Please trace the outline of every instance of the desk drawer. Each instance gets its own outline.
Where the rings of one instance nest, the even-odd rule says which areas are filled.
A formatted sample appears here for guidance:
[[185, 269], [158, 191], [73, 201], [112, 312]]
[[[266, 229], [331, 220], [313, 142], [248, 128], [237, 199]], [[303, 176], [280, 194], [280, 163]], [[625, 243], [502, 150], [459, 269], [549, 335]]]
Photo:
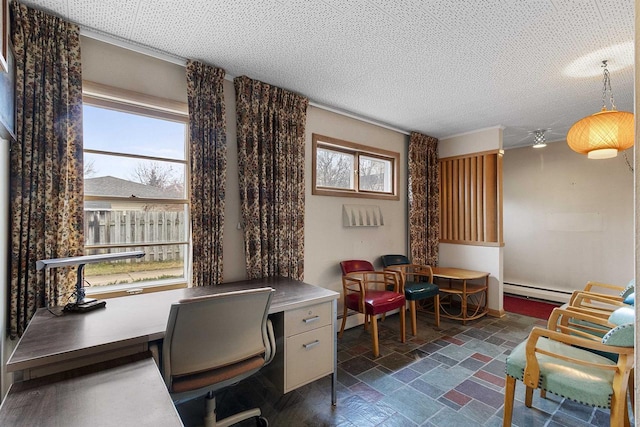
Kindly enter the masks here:
[[286, 338], [286, 342], [285, 357], [287, 362], [285, 369], [285, 392], [287, 392], [331, 373], [333, 369], [333, 348], [332, 325], [328, 325], [321, 328]]
[[331, 302], [326, 302], [294, 310], [285, 312], [285, 337], [289, 337], [300, 333], [309, 331], [327, 325], [331, 325]]

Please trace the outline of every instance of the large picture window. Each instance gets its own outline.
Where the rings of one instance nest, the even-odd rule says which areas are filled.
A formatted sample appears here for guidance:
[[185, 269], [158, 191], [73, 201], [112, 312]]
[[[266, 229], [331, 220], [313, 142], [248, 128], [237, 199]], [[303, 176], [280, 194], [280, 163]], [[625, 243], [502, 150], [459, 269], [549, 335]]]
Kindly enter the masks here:
[[131, 94], [132, 100], [84, 94], [83, 113], [84, 157], [84, 198], [85, 255], [137, 250], [145, 251], [145, 258], [100, 264], [86, 265], [85, 276], [88, 294], [100, 292], [139, 292], [141, 288], [185, 286], [189, 262], [187, 149], [188, 119], [186, 112], [170, 111], [146, 99], [144, 106]]
[[388, 151], [349, 142], [313, 133], [312, 137], [313, 147], [313, 183], [312, 194], [321, 195], [355, 197], [390, 199], [398, 200], [397, 185], [397, 178], [399, 158], [398, 153]]

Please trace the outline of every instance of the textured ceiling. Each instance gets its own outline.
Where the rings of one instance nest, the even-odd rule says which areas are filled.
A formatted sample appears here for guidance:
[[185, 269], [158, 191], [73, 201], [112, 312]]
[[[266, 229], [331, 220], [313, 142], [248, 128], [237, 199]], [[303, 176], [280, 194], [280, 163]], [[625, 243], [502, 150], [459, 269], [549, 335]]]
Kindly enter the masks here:
[[[534, 129], [547, 129], [547, 141], [562, 140], [573, 122], [600, 109], [602, 92], [601, 60], [608, 59], [614, 97], [619, 110], [633, 111], [633, 72], [634, 0], [477, 0], [471, 1], [421, 0], [262, 0], [207, 1], [203, 0], [22, 0], [25, 4], [57, 14], [88, 29], [183, 58], [197, 59], [224, 68], [230, 76], [244, 75], [304, 94], [313, 102], [374, 120], [405, 131], [417, 131], [440, 138], [493, 126], [504, 126], [504, 148], [532, 144]], [[578, 60], [568, 76], [567, 68]]]

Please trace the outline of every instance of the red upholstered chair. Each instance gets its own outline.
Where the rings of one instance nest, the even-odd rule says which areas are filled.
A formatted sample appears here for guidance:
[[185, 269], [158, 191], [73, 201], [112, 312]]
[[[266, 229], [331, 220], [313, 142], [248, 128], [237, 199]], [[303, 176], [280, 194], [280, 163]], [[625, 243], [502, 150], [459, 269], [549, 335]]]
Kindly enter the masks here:
[[[388, 272], [360, 270], [353, 271], [349, 268], [366, 268], [366, 263], [373, 268], [371, 264], [365, 261], [346, 261], [341, 263], [341, 267], [346, 274], [342, 276], [344, 304], [344, 310], [341, 328], [338, 336], [341, 338], [343, 334], [349, 309], [365, 314], [365, 329], [367, 324], [367, 318], [371, 319], [371, 331], [374, 357], [379, 356], [379, 344], [378, 337], [377, 316], [396, 309], [400, 309], [401, 342], [405, 343], [405, 296], [400, 291], [398, 277], [394, 272]], [[386, 289], [394, 289], [392, 291]]]

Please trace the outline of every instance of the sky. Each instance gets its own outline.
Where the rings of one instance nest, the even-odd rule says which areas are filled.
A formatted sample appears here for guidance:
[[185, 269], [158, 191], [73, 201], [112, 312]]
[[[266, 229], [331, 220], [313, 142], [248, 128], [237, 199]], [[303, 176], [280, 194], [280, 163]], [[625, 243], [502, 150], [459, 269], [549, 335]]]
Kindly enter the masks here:
[[[185, 138], [186, 124], [153, 118], [96, 107], [85, 104], [83, 108], [84, 148], [105, 151], [119, 152], [181, 160], [185, 160]], [[95, 172], [90, 177], [113, 176], [125, 179], [133, 179], [133, 170], [144, 160], [115, 157], [86, 153], [85, 158], [85, 165], [92, 162]], [[183, 173], [184, 165], [166, 161], [166, 166], [172, 166], [176, 172]]]

